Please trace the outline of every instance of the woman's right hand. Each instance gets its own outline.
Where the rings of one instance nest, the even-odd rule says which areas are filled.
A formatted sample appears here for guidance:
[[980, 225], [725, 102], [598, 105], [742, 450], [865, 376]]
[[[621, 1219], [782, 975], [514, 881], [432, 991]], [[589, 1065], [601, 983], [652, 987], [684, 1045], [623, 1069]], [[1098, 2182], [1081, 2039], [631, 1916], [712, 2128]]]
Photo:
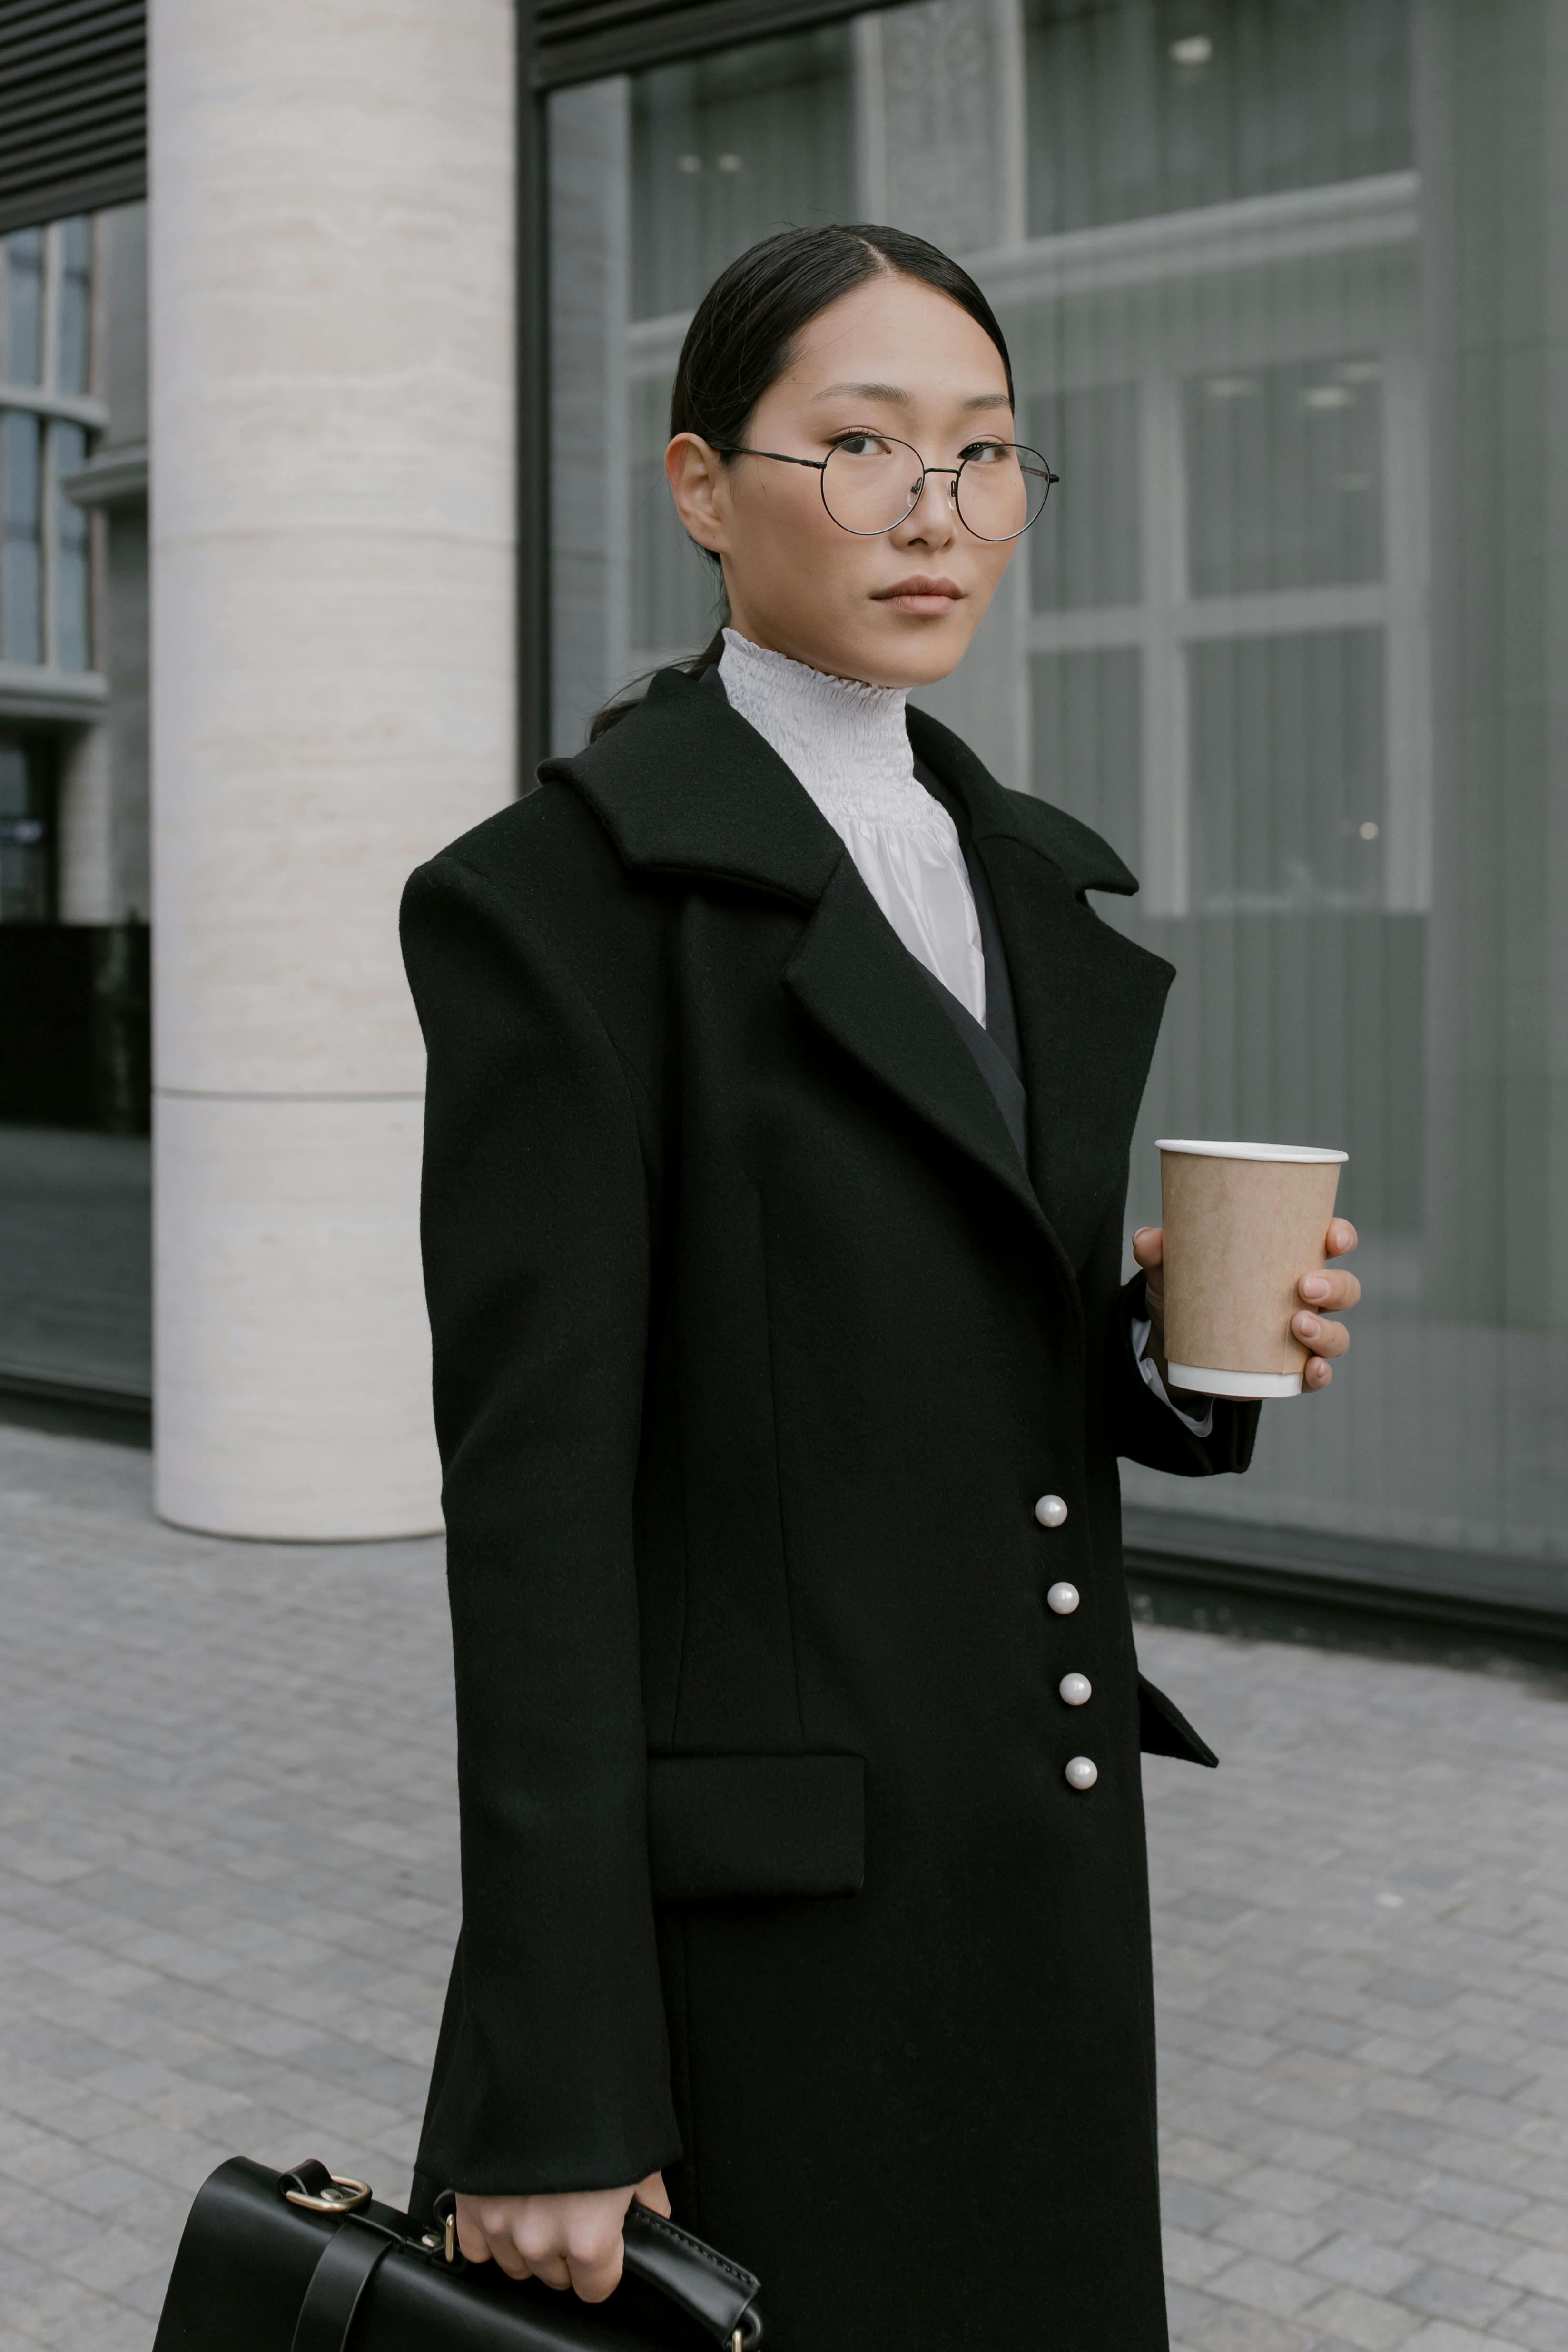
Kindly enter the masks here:
[[601, 2303], [614, 2291], [622, 2275], [623, 2223], [633, 2200], [668, 2219], [671, 2206], [659, 2171], [630, 2189], [513, 2196], [456, 2194], [456, 2224], [458, 2247], [467, 2260], [477, 2263], [493, 2259], [513, 2279], [535, 2276], [557, 2290], [571, 2287], [584, 2303]]

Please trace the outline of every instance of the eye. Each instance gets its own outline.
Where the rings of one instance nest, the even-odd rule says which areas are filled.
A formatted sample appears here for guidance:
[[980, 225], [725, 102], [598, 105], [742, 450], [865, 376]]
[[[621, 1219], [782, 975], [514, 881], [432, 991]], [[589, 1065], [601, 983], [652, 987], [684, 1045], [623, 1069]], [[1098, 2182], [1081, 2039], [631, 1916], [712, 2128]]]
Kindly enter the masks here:
[[1012, 459], [1015, 446], [992, 440], [971, 443], [960, 454], [960, 463], [973, 463], [980, 467]]
[[835, 437], [834, 448], [854, 457], [881, 457], [889, 454], [889, 444], [884, 437], [866, 428], [858, 428]]

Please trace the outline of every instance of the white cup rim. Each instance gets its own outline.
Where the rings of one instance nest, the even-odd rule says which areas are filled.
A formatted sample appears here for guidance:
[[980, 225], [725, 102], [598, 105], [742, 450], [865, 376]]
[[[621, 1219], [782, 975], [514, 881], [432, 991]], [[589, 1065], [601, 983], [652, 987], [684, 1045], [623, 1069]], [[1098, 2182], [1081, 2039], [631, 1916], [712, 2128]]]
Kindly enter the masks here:
[[1318, 1164], [1348, 1162], [1348, 1152], [1332, 1149], [1264, 1143], [1215, 1140], [1156, 1139], [1156, 1148], [1163, 1151], [1189, 1155], [1274, 1162]]

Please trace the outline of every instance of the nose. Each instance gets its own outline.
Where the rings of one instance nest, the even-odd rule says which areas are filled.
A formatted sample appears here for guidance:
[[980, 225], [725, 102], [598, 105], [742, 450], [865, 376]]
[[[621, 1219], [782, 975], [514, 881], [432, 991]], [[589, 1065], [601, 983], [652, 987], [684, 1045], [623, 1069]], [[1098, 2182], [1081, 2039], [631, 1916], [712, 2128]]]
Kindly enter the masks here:
[[956, 535], [956, 477], [929, 471], [924, 478], [920, 497], [910, 512], [890, 535], [897, 544], [937, 546], [950, 544]]

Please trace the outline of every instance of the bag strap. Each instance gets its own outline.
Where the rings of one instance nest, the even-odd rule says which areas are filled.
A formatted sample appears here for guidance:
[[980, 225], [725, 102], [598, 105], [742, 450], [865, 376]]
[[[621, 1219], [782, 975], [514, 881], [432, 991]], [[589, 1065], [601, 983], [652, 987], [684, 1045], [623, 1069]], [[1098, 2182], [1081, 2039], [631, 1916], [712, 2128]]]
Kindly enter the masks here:
[[392, 2239], [359, 2226], [351, 2215], [337, 2226], [326, 2242], [312, 2273], [297, 2320], [291, 2352], [345, 2352], [351, 2329], [362, 2294], [382, 2260], [391, 2250]]

